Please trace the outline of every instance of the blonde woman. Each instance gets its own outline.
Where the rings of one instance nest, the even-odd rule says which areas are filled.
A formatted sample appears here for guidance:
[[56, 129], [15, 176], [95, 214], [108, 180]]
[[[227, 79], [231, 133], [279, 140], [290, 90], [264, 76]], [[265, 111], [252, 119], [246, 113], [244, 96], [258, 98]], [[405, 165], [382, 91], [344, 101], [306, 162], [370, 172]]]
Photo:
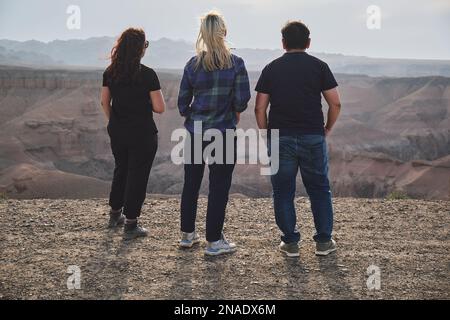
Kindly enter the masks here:
[[[217, 255], [236, 251], [236, 245], [227, 241], [224, 236], [223, 229], [225, 215], [235, 162], [236, 138], [225, 134], [226, 130], [234, 130], [239, 120], [239, 114], [245, 110], [250, 99], [250, 92], [248, 76], [243, 59], [232, 54], [226, 43], [227, 30], [224, 19], [218, 12], [210, 12], [201, 18], [201, 24], [196, 46], [197, 55], [190, 59], [185, 68], [179, 91], [178, 106], [180, 113], [185, 119], [185, 128], [189, 132], [186, 147], [191, 149], [190, 161], [185, 163], [184, 185], [181, 202], [181, 224], [182, 238], [180, 242], [180, 247], [189, 248], [200, 241], [195, 229], [195, 224], [198, 198], [205, 167], [203, 152], [207, 146], [215, 140], [203, 141], [205, 131], [209, 129], [218, 129], [222, 134], [224, 145], [222, 162], [217, 159], [215, 163], [208, 163], [209, 171], [209, 191], [206, 221], [206, 239], [208, 243], [205, 255]], [[227, 156], [232, 151], [234, 156], [234, 161], [226, 161]], [[231, 150], [225, 147], [227, 144], [232, 146]]]

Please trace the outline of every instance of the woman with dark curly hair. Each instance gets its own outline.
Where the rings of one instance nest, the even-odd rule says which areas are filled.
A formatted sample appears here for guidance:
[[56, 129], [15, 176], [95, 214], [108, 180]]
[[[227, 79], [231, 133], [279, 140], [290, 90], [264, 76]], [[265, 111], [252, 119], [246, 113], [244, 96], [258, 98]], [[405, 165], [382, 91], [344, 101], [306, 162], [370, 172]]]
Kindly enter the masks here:
[[157, 130], [153, 117], [153, 113], [163, 113], [165, 109], [165, 104], [158, 78], [154, 70], [142, 64], [141, 61], [149, 45], [143, 30], [131, 28], [124, 31], [118, 40], [111, 53], [111, 63], [103, 74], [103, 86], [101, 96], [101, 103], [108, 121], [107, 129], [111, 142], [111, 147], [115, 162], [115, 166], [109, 202], [111, 208], [109, 224], [110, 229], [124, 224], [124, 239], [132, 239], [148, 235], [148, 231], [137, 223], [145, 197], [150, 172], [157, 149]]

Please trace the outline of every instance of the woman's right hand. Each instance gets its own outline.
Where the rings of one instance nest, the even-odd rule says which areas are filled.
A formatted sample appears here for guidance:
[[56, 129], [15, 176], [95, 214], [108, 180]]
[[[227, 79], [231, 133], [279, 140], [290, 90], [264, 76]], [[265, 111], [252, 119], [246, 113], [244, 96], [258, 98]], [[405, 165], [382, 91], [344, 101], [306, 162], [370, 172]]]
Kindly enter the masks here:
[[155, 91], [151, 91], [150, 93], [150, 97], [152, 104], [153, 112], [160, 114], [162, 114], [165, 110], [165, 101], [161, 90], [157, 90]]
[[111, 94], [109, 87], [107, 87], [103, 86], [101, 92], [101, 104], [105, 115], [107, 120], [109, 121], [111, 113], [111, 109], [112, 109], [111, 103], [112, 99]]
[[238, 112], [236, 112], [236, 120], [237, 118], [236, 124], [239, 124], [240, 120], [240, 113]]

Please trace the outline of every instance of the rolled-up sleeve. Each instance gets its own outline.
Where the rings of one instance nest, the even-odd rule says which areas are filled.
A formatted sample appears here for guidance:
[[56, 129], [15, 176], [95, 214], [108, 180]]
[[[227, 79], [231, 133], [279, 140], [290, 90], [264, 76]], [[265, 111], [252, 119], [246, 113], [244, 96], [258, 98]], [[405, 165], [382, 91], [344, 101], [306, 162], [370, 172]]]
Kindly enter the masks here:
[[234, 111], [241, 113], [247, 109], [248, 103], [251, 97], [249, 80], [248, 73], [246, 69], [244, 61], [240, 57], [236, 62], [236, 76], [235, 78], [233, 103]]
[[180, 85], [180, 87], [178, 99], [178, 108], [181, 115], [181, 116], [186, 117], [190, 112], [190, 107], [193, 97], [193, 88], [189, 77], [189, 73], [188, 66], [186, 66], [184, 70], [183, 76]]

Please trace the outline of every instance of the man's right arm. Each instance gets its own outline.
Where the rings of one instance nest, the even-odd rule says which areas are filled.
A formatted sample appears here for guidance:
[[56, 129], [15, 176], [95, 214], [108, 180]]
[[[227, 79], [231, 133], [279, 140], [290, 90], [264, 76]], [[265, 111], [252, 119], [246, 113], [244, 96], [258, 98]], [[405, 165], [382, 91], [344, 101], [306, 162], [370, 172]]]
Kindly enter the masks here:
[[270, 77], [268, 73], [269, 71], [269, 65], [263, 69], [259, 78], [255, 89], [257, 92], [255, 107], [255, 113], [257, 124], [260, 129], [267, 129], [268, 127], [267, 111], [270, 101]]
[[328, 111], [327, 120], [325, 127], [325, 136], [329, 135], [339, 116], [341, 108], [341, 104], [339, 94], [336, 86], [335, 88], [328, 90], [323, 91], [322, 93], [329, 107]]
[[267, 109], [269, 105], [270, 98], [269, 94], [258, 92], [256, 98], [255, 113], [257, 124], [260, 130], [261, 129], [267, 129], [268, 125], [267, 116]]

